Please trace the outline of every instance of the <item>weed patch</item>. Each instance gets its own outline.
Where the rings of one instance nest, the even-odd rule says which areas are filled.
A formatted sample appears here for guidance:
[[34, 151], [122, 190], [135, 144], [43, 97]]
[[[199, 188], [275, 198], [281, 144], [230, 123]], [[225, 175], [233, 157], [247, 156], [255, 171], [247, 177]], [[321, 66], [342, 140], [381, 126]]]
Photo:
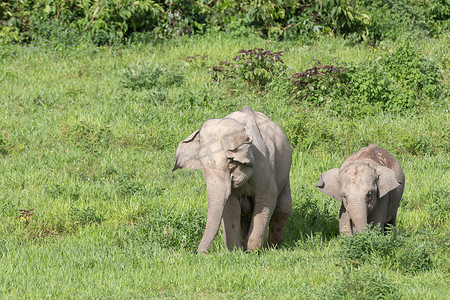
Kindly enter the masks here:
[[82, 208], [72, 207], [68, 214], [72, 222], [77, 226], [83, 226], [93, 224], [100, 224], [104, 219], [104, 217], [98, 211], [95, 207], [88, 206]]
[[174, 66], [166, 67], [156, 64], [150, 64], [144, 62], [131, 66], [124, 70], [123, 75], [122, 84], [125, 88], [129, 88], [133, 90], [140, 90], [144, 89], [151, 90], [155, 88], [165, 88], [173, 86], [180, 86], [184, 80], [184, 76], [180, 69]]
[[88, 124], [82, 121], [81, 121], [74, 124], [70, 124], [66, 127], [63, 128], [63, 134], [67, 140], [71, 141], [74, 144], [84, 150], [89, 152], [96, 153], [107, 150], [110, 146], [113, 139], [112, 133], [108, 126], [96, 126]]
[[430, 249], [429, 245], [425, 242], [418, 240], [412, 241], [404, 236], [399, 234], [395, 228], [389, 229], [384, 235], [377, 226], [373, 229], [369, 229], [365, 232], [356, 234], [351, 237], [342, 237], [339, 242], [338, 254], [343, 260], [345, 265], [350, 265], [360, 267], [366, 263], [370, 264], [370, 262], [378, 259], [382, 261], [387, 267], [409, 273], [413, 273], [430, 270], [433, 266]]
[[172, 208], [168, 208], [152, 206], [147, 210], [148, 214], [140, 218], [136, 225], [128, 230], [127, 237], [141, 242], [155, 245], [163, 248], [180, 250], [182, 249], [194, 252], [198, 246], [201, 239], [206, 225], [206, 217], [199, 213], [191, 210], [182, 212]]
[[337, 281], [328, 286], [321, 292], [319, 297], [322, 299], [402, 299], [403, 296], [398, 284], [389, 275], [385, 275], [373, 266], [365, 266], [358, 269], [344, 268], [344, 269]]

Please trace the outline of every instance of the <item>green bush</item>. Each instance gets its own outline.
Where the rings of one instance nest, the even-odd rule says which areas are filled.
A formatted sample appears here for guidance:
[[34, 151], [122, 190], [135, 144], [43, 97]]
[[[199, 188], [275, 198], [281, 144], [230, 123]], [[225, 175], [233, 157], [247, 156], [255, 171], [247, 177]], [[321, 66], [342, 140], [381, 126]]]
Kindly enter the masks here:
[[381, 260], [384, 264], [390, 268], [399, 270], [405, 272], [413, 273], [423, 271], [427, 271], [433, 267], [433, 263], [431, 259], [431, 253], [426, 242], [421, 241], [422, 235], [413, 240], [398, 233], [397, 229], [393, 228], [382, 234], [378, 226], [373, 229], [369, 229], [365, 232], [355, 234], [351, 237], [341, 237], [338, 254], [343, 260], [345, 265], [350, 265], [359, 267], [363, 265], [367, 262], [369, 263], [375, 260]]
[[434, 36], [445, 32], [449, 27], [450, 7], [446, 0], [421, 0], [417, 1], [405, 0], [363, 0], [355, 3], [358, 9], [366, 12], [370, 17], [371, 21], [368, 27], [368, 35], [367, 39], [375, 42], [387, 39], [396, 40], [403, 35], [417, 32], [421, 35], [430, 35]]
[[339, 95], [343, 93], [342, 89], [345, 88], [343, 76], [344, 70], [341, 68], [331, 65], [327, 65], [323, 66], [318, 60], [316, 66], [299, 73], [295, 73], [292, 77], [291, 81], [294, 86], [293, 88], [294, 98], [294, 103], [300, 103], [304, 101], [311, 103], [315, 106], [323, 106], [328, 98], [335, 99], [335, 94]]
[[234, 63], [223, 61], [218, 65], [208, 67], [212, 76], [213, 81], [225, 83], [229, 87], [231, 85], [235, 86], [237, 82], [231, 83], [235, 80], [246, 83], [246, 85], [256, 88], [258, 90], [264, 90], [269, 83], [283, 75], [285, 70], [284, 63], [282, 59], [283, 51], [275, 52], [258, 48], [257, 49], [241, 50], [238, 51], [239, 54], [232, 59], [236, 62]]
[[84, 34], [97, 44], [106, 44], [120, 41], [132, 32], [143, 30], [151, 30], [163, 12], [161, 5], [152, 0], [135, 1], [127, 0], [105, 0], [101, 1], [83, 0], [66, 1], [62, 0], [46, 0], [42, 1], [36, 0], [26, 1], [7, 0], [0, 7], [1, 36], [4, 41], [21, 40], [55, 37], [66, 43], [67, 38], [62, 34], [68, 30], [75, 30], [73, 37], [79, 34]]
[[259, 49], [242, 50], [238, 51], [239, 54], [232, 59], [236, 62], [236, 69], [237, 75], [249, 85], [257, 87], [259, 89], [263, 88], [276, 77], [278, 77], [284, 70], [282, 56], [284, 51], [274, 52], [268, 51], [259, 48]]
[[211, 16], [210, 25], [231, 31], [238, 35], [248, 35], [256, 33], [265, 38], [275, 39], [286, 38], [291, 38], [308, 40], [322, 34], [333, 34], [352, 35], [361, 39], [366, 33], [366, 28], [369, 23], [369, 17], [356, 8], [349, 0], [329, 0], [323, 1], [312, 0], [297, 1], [293, 0], [283, 1], [278, 0], [264, 1], [257, 0], [237, 1], [223, 0], [217, 2], [212, 8], [216, 13]]
[[397, 234], [396, 230], [387, 231], [386, 235], [382, 234], [379, 227], [371, 230], [369, 226], [366, 232], [358, 233], [350, 237], [345, 236], [340, 239], [341, 246], [339, 255], [346, 261], [357, 265], [365, 261], [371, 257], [371, 255], [377, 255], [383, 257], [389, 257], [394, 255], [397, 249], [403, 246], [404, 242], [403, 237]]
[[281, 1], [277, 0], [265, 1], [253, 0], [243, 1], [223, 0], [209, 3], [181, 0], [152, 1], [154, 0], [134, 1], [105, 0], [101, 1], [83, 0], [65, 1], [61, 0], [31, 1], [19, 0], [21, 1], [9, 0], [3, 2], [0, 8], [0, 38], [5, 42], [40, 38], [49, 33], [54, 37], [67, 30], [73, 30], [88, 37], [96, 44], [110, 44], [135, 35], [144, 35], [150, 32], [155, 38], [164, 38], [209, 30], [225, 30], [240, 34], [257, 33], [263, 37], [278, 38], [300, 37], [309, 38], [322, 34], [353, 34], [360, 38], [366, 35], [366, 29], [370, 19], [347, 0], [307, 1]]
[[[329, 97], [330, 108], [339, 115], [351, 117], [376, 114], [381, 110], [402, 113], [412, 109], [418, 109], [442, 103], [443, 93], [441, 83], [443, 76], [438, 64], [430, 59], [421, 57], [408, 41], [399, 44], [392, 53], [386, 53], [382, 57], [368, 60], [357, 63], [347, 63], [342, 66], [344, 72], [336, 83], [322, 97]], [[317, 83], [316, 89], [321, 87]], [[308, 100], [314, 102], [314, 98]]]
[[[436, 35], [448, 30], [450, 10], [445, 0], [420, 1], [416, 2], [405, 0], [389, 1], [385, 0], [353, 2], [349, 0], [290, 0], [286, 1], [274, 0], [267, 1], [255, 0], [236, 1], [232, 0], [209, 1], [163, 0], [124, 1], [120, 0], [70, 0], [6, 0], [0, 4], [0, 42], [5, 42], [50, 39], [64, 44], [77, 42], [80, 37], [85, 36], [97, 45], [117, 43], [129, 39], [135, 41], [145, 41], [210, 31], [227, 31], [234, 35], [256, 35], [272, 39], [301, 39], [309, 41], [320, 35], [342, 35], [356, 41], [371, 39], [376, 41], [388, 38], [394, 39], [413, 30]], [[71, 37], [65, 39], [64, 32]]]

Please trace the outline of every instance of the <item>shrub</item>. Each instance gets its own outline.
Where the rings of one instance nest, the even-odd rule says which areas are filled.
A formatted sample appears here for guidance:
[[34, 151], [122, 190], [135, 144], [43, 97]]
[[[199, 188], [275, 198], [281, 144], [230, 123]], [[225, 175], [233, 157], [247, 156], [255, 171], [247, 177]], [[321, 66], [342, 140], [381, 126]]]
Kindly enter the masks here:
[[396, 249], [400, 248], [404, 243], [403, 237], [399, 236], [395, 230], [388, 231], [386, 235], [383, 235], [379, 228], [369, 229], [365, 232], [355, 234], [351, 237], [345, 236], [340, 241], [341, 245], [340, 252], [341, 257], [348, 262], [351, 262], [355, 264], [359, 264], [368, 259], [372, 255], [378, 255], [384, 257], [388, 257], [394, 255]]
[[239, 54], [232, 59], [236, 62], [234, 63], [223, 61], [217, 66], [209, 67], [213, 80], [219, 82], [223, 82], [227, 85], [229, 81], [236, 79], [246, 83], [249, 86], [254, 87], [259, 90], [263, 90], [266, 86], [276, 78], [283, 75], [284, 67], [284, 62], [282, 59], [283, 51], [273, 52], [269, 50], [265, 50], [260, 48], [244, 50], [238, 50]]
[[217, 1], [213, 8], [216, 13], [211, 15], [210, 24], [223, 29], [242, 35], [248, 35], [256, 32], [259, 35], [265, 38], [275, 39], [286, 38], [295, 38], [310, 39], [322, 34], [338, 34], [347, 35], [351, 34], [359, 38], [363, 38], [366, 33], [366, 28], [369, 23], [369, 17], [356, 8], [349, 0], [305, 1], [296, 1], [292, 0], [284, 1], [272, 0], [270, 1]]
[[442, 95], [442, 71], [436, 63], [429, 59], [421, 58], [411, 46], [408, 41], [399, 44], [393, 52], [377, 59], [372, 59], [357, 63], [351, 63], [343, 64], [344, 71], [333, 88], [336, 92], [328, 94], [331, 109], [339, 115], [351, 117], [375, 114], [381, 110], [402, 113], [412, 109], [417, 109], [441, 103]]
[[239, 54], [232, 59], [236, 62], [236, 71], [239, 76], [251, 86], [255, 86], [259, 89], [264, 87], [276, 77], [282, 73], [284, 63], [282, 59], [283, 51], [275, 52], [258, 48], [259, 49], [242, 50], [238, 51]]
[[442, 79], [442, 72], [436, 63], [428, 59], [419, 57], [418, 53], [412, 47], [408, 41], [404, 41], [398, 45], [395, 51], [390, 55], [385, 56], [381, 61], [384, 66], [387, 76], [393, 80], [394, 88], [397, 92], [386, 102], [386, 106], [394, 110], [401, 110], [406, 108], [410, 108], [423, 105], [427, 102], [439, 100], [442, 90], [440, 83]]
[[365, 0], [355, 3], [358, 10], [365, 11], [370, 17], [371, 21], [368, 25], [368, 40], [379, 41], [387, 39], [391, 39], [395, 40], [405, 34], [409, 34], [412, 32], [418, 32], [423, 35], [436, 35], [445, 32], [449, 27], [450, 7], [445, 0], [421, 0], [417, 1], [401, 0]]
[[376, 114], [381, 110], [385, 109], [385, 105], [393, 95], [392, 81], [385, 74], [382, 66], [375, 60], [369, 60], [358, 63], [345, 64], [344, 67], [347, 72], [344, 75], [344, 80], [346, 87], [342, 95], [341, 100], [334, 99], [331, 105], [332, 109], [340, 115], [351, 117]]
[[362, 266], [365, 262], [379, 259], [386, 265], [391, 268], [406, 272], [413, 272], [425, 271], [431, 269], [433, 264], [431, 258], [431, 254], [425, 242], [418, 240], [407, 239], [402, 235], [399, 234], [395, 228], [389, 230], [384, 234], [379, 230], [379, 226], [373, 229], [369, 229], [365, 232], [355, 234], [350, 237], [346, 236], [341, 238], [339, 242], [338, 254], [344, 261], [344, 265]]
[[22, 23], [28, 25], [23, 29], [26, 33], [22, 36], [34, 39], [40, 37], [48, 30], [49, 26], [56, 28], [60, 26], [75, 30], [80, 33], [86, 34], [95, 44], [101, 45], [119, 41], [133, 31], [148, 30], [153, 27], [163, 10], [159, 4], [152, 0], [135, 1], [127, 0], [112, 0], [100, 1], [80, 0], [72, 1], [55, 0], [51, 1], [20, 1], [15, 10], [17, 12], [24, 9], [29, 14], [21, 13]]
[[87, 36], [96, 44], [100, 45], [114, 43], [133, 36], [150, 33], [157, 38], [164, 38], [195, 33], [201, 33], [207, 30], [225, 30], [240, 34], [256, 33], [262, 36], [274, 39], [294, 37], [314, 37], [320, 34], [353, 34], [360, 38], [364, 36], [370, 19], [348, 0], [306, 1], [281, 1], [277, 0], [265, 1], [239, 1], [221, 0], [207, 3], [203, 2], [179, 0], [154, 0], [132, 1], [108, 0], [102, 1], [80, 0], [69, 1], [57, 0], [44, 1], [6, 0], [0, 7], [0, 38], [5, 42], [40, 38], [51, 26], [57, 31], [55, 24]]
[[346, 71], [341, 68], [331, 65], [327, 65], [323, 66], [320, 61], [316, 61], [316, 66], [299, 73], [295, 73], [291, 79], [294, 86], [293, 90], [294, 96], [294, 102], [298, 103], [305, 101], [309, 102], [316, 106], [320, 106], [324, 105], [327, 98], [336, 98], [332, 96], [344, 87], [343, 77], [342, 74]]

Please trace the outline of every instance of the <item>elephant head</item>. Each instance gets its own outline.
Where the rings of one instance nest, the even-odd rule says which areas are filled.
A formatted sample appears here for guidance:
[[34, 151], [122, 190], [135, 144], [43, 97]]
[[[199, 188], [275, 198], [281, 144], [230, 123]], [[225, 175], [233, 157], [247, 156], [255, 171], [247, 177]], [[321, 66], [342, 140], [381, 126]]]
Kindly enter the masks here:
[[320, 178], [317, 188], [324, 193], [342, 203], [345, 211], [349, 213], [351, 225], [348, 231], [351, 234], [358, 232], [363, 231], [368, 222], [368, 218], [376, 206], [378, 201], [389, 192], [399, 186], [399, 182], [396, 180], [395, 173], [387, 167], [381, 166], [372, 167], [366, 163], [353, 163], [341, 169], [335, 168], [323, 173]]
[[252, 136], [249, 129], [232, 119], [224, 119], [212, 119], [207, 121], [202, 125], [201, 129], [196, 131], [180, 143], [176, 152], [176, 160], [173, 171], [182, 168], [201, 169], [206, 182], [208, 205], [208, 210], [206, 227], [204, 235], [198, 248], [198, 253], [207, 252], [218, 232], [223, 214], [225, 204], [231, 193], [232, 188], [237, 188], [243, 186], [251, 177], [253, 173], [254, 158], [252, 150]]

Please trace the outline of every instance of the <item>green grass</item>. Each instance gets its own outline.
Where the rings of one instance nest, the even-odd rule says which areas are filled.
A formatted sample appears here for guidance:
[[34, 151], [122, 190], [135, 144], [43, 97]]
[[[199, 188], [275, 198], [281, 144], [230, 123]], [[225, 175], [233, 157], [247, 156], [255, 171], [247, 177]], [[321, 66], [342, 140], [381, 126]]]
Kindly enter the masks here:
[[[340, 39], [322, 39], [310, 46], [290, 42], [269, 42], [258, 39], [233, 39], [225, 35], [203, 37], [183, 38], [164, 43], [99, 48], [83, 45], [67, 49], [51, 50], [43, 46], [0, 45], [0, 61], [0, 292], [1, 298], [198, 298], [375, 299], [445, 299], [449, 293], [450, 176], [448, 99], [434, 106], [398, 114], [386, 112], [354, 119], [336, 117], [327, 109], [292, 106], [275, 92], [257, 92], [242, 86], [235, 92], [220, 84], [212, 82], [207, 67], [232, 58], [238, 50], [259, 47], [284, 52], [285, 65], [298, 72], [314, 65], [315, 58], [323, 63], [358, 62], [391, 51], [396, 44], [386, 43], [375, 49], [361, 45], [351, 45]], [[207, 210], [205, 184], [200, 172], [181, 170], [171, 173], [177, 144], [209, 118], [222, 117], [246, 104], [265, 113], [283, 128], [296, 146], [291, 173], [293, 208], [281, 249], [266, 249], [249, 254], [224, 251], [220, 232], [209, 255], [199, 257], [194, 252], [203, 234]], [[339, 166], [345, 157], [368, 143], [376, 143], [394, 153], [402, 165], [406, 178], [406, 188], [397, 218], [399, 243], [388, 243], [391, 236], [369, 236], [350, 242], [338, 236], [338, 203], [314, 188], [322, 171]], [[448, 95], [448, 36], [439, 39], [416, 42], [415, 46], [421, 54], [435, 58], [444, 72], [442, 84]], [[206, 59], [187, 62], [185, 57], [204, 54]], [[20, 216], [20, 209], [33, 209], [34, 216]], [[360, 247], [367, 242], [372, 244], [372, 251]], [[158, 78], [153, 71], [156, 65], [159, 69]]]

